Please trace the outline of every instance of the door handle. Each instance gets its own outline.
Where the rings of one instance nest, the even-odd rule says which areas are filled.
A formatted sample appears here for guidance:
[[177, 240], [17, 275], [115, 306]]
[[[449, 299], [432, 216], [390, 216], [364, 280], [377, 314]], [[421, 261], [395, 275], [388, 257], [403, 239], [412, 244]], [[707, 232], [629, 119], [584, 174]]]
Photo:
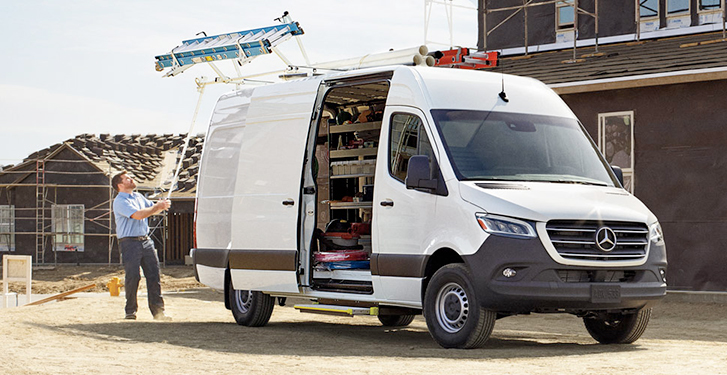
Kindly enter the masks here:
[[288, 200], [284, 200], [282, 203], [283, 205], [288, 206], [292, 206], [294, 205], [294, 201], [290, 199]]
[[391, 207], [395, 206], [394, 205], [394, 202], [390, 200], [380, 201], [380, 205], [386, 207], [386, 206]]

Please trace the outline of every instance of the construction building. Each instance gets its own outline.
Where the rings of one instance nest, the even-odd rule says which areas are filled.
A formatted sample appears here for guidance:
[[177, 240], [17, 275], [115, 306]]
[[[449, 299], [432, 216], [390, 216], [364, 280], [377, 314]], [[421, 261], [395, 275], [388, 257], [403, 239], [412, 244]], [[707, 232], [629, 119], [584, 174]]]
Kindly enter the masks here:
[[137, 181], [137, 190], [152, 200], [166, 198], [166, 193], [172, 186], [175, 169], [180, 158], [183, 162], [176, 187], [171, 195], [172, 207], [167, 213], [150, 217], [151, 235], [160, 251], [160, 261], [167, 263], [182, 263], [193, 244], [193, 216], [196, 179], [202, 147], [203, 136], [191, 137], [185, 155], [181, 155], [186, 135], [133, 135], [84, 134], [34, 153], [20, 163], [0, 170], [0, 252], [18, 255], [32, 255], [34, 264], [80, 263], [89, 264], [111, 264], [120, 262], [111, 205], [116, 194], [110, 183], [111, 177], [121, 171], [126, 171]]

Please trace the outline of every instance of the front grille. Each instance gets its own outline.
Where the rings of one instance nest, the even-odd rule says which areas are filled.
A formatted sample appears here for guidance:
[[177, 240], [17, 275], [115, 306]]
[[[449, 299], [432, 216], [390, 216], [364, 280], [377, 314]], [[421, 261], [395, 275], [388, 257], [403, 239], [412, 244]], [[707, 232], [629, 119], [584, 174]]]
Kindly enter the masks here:
[[[579, 260], [616, 261], [643, 259], [646, 255], [649, 230], [645, 224], [632, 222], [598, 221], [579, 221], [555, 220], [547, 223], [546, 228], [549, 238], [560, 256], [566, 259]], [[615, 235], [615, 245], [612, 251], [604, 251], [597, 245], [596, 234], [603, 227], [610, 228]]]
[[637, 271], [626, 271], [620, 270], [616, 271], [610, 270], [603, 270], [599, 271], [589, 270], [557, 270], [557, 273], [562, 282], [571, 283], [584, 283], [603, 282], [607, 283], [624, 282], [633, 282], [636, 278]]

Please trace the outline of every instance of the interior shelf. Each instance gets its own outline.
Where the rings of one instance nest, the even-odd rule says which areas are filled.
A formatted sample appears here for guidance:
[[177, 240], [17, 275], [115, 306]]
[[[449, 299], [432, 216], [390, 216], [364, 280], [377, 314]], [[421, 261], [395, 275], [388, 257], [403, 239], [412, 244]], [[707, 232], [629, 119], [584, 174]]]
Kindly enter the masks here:
[[375, 121], [377, 122], [356, 123], [352, 124], [340, 125], [333, 125], [329, 127], [329, 133], [333, 134], [336, 133], [342, 133], [360, 131], [364, 131], [377, 130], [381, 129], [381, 121]]
[[368, 148], [362, 148], [343, 150], [330, 150], [330, 159], [339, 158], [351, 157], [366, 156], [373, 156], [377, 155], [378, 148], [374, 147]]
[[314, 270], [313, 277], [316, 278], [337, 279], [344, 280], [368, 281], [372, 282], [371, 271], [367, 269], [365, 270], [347, 270], [343, 269], [341, 270]]
[[363, 202], [346, 202], [334, 201], [330, 201], [330, 209], [364, 209], [369, 208], [369, 210], [373, 206], [371, 201]]
[[374, 177], [374, 173], [369, 173], [367, 174], [358, 174], [338, 175], [333, 175], [329, 176], [330, 179], [334, 179], [353, 178], [359, 178]]

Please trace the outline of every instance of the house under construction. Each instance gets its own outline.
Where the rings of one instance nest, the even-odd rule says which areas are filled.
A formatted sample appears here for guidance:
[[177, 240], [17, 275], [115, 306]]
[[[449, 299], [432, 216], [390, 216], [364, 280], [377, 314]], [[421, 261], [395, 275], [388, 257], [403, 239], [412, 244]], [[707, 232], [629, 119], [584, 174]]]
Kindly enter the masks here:
[[167, 192], [172, 186], [175, 169], [181, 157], [182, 166], [176, 187], [170, 198], [174, 204], [166, 214], [150, 217], [152, 236], [160, 252], [161, 262], [182, 263], [192, 245], [192, 228], [196, 178], [203, 140], [201, 136], [191, 137], [185, 155], [181, 155], [186, 135], [133, 135], [83, 134], [32, 154], [21, 163], [0, 170], [0, 254], [32, 255], [35, 264], [78, 263], [118, 263], [120, 259], [111, 205], [116, 194], [110, 184], [111, 177], [121, 171], [127, 171], [137, 182], [137, 190], [152, 200], [166, 197]]

